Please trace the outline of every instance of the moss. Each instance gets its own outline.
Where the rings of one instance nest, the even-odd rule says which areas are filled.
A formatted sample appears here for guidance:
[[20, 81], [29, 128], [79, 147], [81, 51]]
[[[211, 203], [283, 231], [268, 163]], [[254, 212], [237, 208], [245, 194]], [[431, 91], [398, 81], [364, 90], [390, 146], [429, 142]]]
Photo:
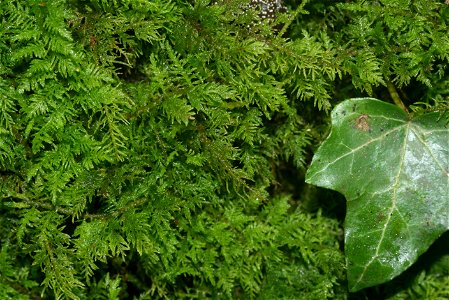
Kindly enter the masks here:
[[[3, 298], [132, 299], [184, 298], [251, 299], [341, 299], [348, 297], [345, 279], [340, 196], [329, 193], [311, 191], [303, 182], [305, 168], [314, 150], [328, 131], [328, 111], [338, 102], [356, 93], [388, 93], [384, 83], [391, 81], [398, 86], [400, 97], [414, 89], [414, 80], [426, 86], [419, 98], [409, 97], [406, 104], [415, 104], [418, 109], [444, 108], [447, 100], [447, 40], [447, 7], [438, 1], [404, 1], [403, 6], [375, 1], [370, 7], [362, 1], [349, 4], [327, 1], [299, 4], [294, 1], [284, 1], [289, 10], [274, 21], [257, 22], [258, 12], [244, 9], [245, 0], [224, 1], [214, 5], [205, 0], [192, 1], [18, 0], [0, 2], [0, 242], [0, 292]], [[417, 284], [404, 287], [397, 295], [409, 295], [414, 287], [425, 285], [430, 290], [445, 279], [432, 271]], [[380, 295], [374, 289], [369, 295]]]

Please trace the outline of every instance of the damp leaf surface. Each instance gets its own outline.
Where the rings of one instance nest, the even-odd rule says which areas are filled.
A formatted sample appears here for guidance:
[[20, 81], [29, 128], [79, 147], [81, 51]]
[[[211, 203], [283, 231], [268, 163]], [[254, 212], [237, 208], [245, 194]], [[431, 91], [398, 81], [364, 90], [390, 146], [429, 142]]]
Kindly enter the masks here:
[[345, 251], [347, 262], [347, 272], [349, 288], [352, 292], [389, 281], [412, 265], [423, 252], [443, 233], [449, 228], [449, 130], [444, 120], [440, 120], [439, 113], [429, 113], [413, 117], [394, 105], [373, 98], [358, 98], [344, 101], [332, 110], [332, 124], [331, 133], [318, 149], [306, 174], [306, 182], [322, 187], [335, 190], [343, 194], [347, 201], [347, 211], [345, 223]]

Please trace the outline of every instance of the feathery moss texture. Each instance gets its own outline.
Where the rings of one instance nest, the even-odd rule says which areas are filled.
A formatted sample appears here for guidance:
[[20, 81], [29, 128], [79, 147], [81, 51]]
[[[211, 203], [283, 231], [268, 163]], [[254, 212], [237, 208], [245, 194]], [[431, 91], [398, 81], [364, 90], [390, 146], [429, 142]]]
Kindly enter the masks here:
[[344, 200], [341, 195], [304, 184], [305, 168], [330, 127], [329, 112], [337, 104], [350, 97], [370, 96], [382, 99], [401, 99], [412, 111], [447, 111], [449, 100], [449, 5], [442, 0], [285, 1], [274, 19], [264, 18], [257, 5], [247, 0], [0, 0], [0, 299], [447, 299], [449, 295], [449, 235], [444, 235], [409, 271], [388, 283], [356, 293], [348, 293], [343, 245]]

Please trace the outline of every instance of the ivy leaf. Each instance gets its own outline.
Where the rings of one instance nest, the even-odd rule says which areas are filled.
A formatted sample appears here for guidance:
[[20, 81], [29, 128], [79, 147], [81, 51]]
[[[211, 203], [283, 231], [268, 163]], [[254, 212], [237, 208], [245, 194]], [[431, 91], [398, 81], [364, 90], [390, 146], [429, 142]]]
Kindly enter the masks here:
[[345, 101], [337, 106], [332, 113], [332, 129], [330, 134], [317, 151], [306, 175], [306, 182], [319, 186], [335, 190], [343, 194], [347, 200], [347, 212], [345, 224], [345, 248], [349, 288], [352, 292], [388, 281], [407, 269], [444, 232], [449, 229], [449, 129], [438, 113], [429, 113], [413, 117], [394, 105], [370, 98], [360, 98]]

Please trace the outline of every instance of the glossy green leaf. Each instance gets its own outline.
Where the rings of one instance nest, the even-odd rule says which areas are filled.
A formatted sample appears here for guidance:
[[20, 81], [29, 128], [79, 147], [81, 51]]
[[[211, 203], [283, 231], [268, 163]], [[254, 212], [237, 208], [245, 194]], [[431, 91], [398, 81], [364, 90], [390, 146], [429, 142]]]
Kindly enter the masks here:
[[345, 224], [345, 249], [349, 287], [352, 292], [388, 281], [398, 275], [415, 262], [442, 233], [449, 229], [449, 130], [444, 120], [439, 121], [439, 113], [430, 113], [414, 117], [406, 113], [396, 106], [376, 99], [361, 98], [347, 100], [337, 106], [332, 113], [332, 128], [329, 137], [325, 140], [316, 153], [306, 176], [306, 182], [319, 186], [335, 190], [343, 194], [347, 200], [347, 212]]

